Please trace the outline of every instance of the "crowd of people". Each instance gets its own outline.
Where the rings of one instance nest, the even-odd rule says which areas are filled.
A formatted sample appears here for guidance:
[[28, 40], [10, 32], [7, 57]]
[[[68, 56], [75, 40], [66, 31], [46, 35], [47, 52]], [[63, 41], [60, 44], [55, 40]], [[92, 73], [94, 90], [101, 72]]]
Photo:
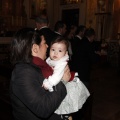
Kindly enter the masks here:
[[92, 44], [95, 38], [95, 32], [93, 28], [87, 28], [83, 25], [78, 26], [76, 25], [71, 25], [68, 30], [66, 23], [62, 21], [58, 21], [55, 23], [54, 30], [49, 29], [49, 23], [47, 15], [41, 15], [35, 18], [36, 28], [23, 28], [17, 31], [15, 35], [11, 44], [11, 62], [14, 67], [12, 74], [10, 85], [10, 94], [13, 111], [13, 115], [15, 120], [71, 120], [69, 119], [77, 120], [82, 119], [81, 116], [84, 117], [84, 111], [85, 110], [81, 111], [88, 98], [91, 96], [91, 92], [89, 91], [90, 81], [90, 73], [92, 64], [98, 62], [100, 57], [101, 53], [95, 49], [94, 45]]

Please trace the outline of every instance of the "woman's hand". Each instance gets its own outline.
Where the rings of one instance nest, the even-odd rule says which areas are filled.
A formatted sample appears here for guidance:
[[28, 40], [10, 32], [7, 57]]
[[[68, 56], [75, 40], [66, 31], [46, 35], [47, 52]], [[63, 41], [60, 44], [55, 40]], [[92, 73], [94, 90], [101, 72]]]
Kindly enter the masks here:
[[64, 73], [62, 79], [63, 81], [67, 83], [70, 79], [71, 77], [69, 66], [67, 65], [65, 68]]

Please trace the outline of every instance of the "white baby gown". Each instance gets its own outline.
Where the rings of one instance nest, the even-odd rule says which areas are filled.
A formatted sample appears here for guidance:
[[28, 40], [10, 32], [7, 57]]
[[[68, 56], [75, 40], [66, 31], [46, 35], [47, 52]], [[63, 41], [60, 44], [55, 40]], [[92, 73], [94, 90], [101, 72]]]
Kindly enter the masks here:
[[58, 108], [55, 112], [55, 113], [60, 114], [68, 114], [76, 112], [80, 109], [81, 109], [83, 105], [86, 101], [87, 99], [90, 95], [89, 91], [88, 90], [84, 84], [82, 83], [78, 77], [75, 77], [73, 81], [69, 82], [66, 84], [67, 94], [66, 96]]
[[[81, 109], [83, 105], [87, 99], [90, 95], [90, 94], [87, 88], [86, 87], [78, 77], [77, 78], [78, 74], [76, 73], [75, 72], [75, 76], [73, 80], [69, 82], [65, 85], [67, 90], [67, 94], [66, 96], [58, 108], [55, 112], [57, 114], [68, 114], [76, 112], [80, 109]], [[53, 67], [53, 75], [52, 75], [47, 79], [44, 80], [43, 84], [47, 84], [50, 88], [49, 91], [51, 92], [54, 90], [52, 89], [51, 91], [51, 84], [52, 86], [52, 87], [59, 83], [62, 78], [64, 71], [64, 69], [67, 63], [68, 58], [69, 58], [67, 54], [66, 56], [65, 56], [59, 60], [58, 61], [54, 61], [49, 58], [45, 61], [52, 67]]]

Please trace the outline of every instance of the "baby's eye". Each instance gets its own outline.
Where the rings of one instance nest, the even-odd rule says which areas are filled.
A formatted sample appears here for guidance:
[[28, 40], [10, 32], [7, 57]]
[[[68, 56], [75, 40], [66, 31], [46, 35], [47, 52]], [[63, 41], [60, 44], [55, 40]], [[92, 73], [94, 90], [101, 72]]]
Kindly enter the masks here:
[[59, 52], [62, 52], [62, 50], [59, 50]]
[[55, 51], [55, 49], [50, 49], [53, 51]]

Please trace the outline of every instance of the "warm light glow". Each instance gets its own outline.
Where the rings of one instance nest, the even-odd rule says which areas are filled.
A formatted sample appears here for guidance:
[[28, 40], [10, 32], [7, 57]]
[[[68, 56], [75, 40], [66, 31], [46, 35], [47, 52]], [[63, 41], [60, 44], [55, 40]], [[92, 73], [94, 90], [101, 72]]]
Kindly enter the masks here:
[[98, 0], [98, 4], [101, 6], [104, 6], [105, 4], [105, 0]]
[[[75, 4], [79, 2], [79, 0], [61, 0], [61, 4]], [[82, 1], [84, 0], [80, 0]]]

